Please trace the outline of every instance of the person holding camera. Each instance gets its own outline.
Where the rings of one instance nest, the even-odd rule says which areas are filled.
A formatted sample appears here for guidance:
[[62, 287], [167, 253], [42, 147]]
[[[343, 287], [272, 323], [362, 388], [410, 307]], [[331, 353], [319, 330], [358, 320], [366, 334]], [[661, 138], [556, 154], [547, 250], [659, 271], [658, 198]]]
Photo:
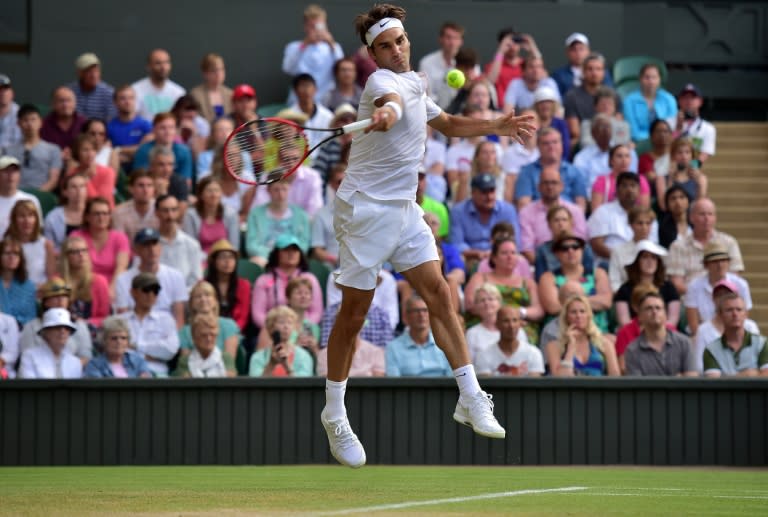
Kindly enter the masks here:
[[532, 36], [515, 32], [511, 26], [500, 30], [497, 37], [498, 45], [494, 60], [486, 65], [484, 72], [487, 79], [496, 87], [497, 95], [500, 104], [499, 109], [503, 108], [503, 99], [510, 82], [514, 79], [522, 77], [522, 61], [528, 54], [541, 55], [539, 50]]
[[670, 170], [667, 176], [656, 176], [656, 189], [659, 206], [663, 212], [667, 210], [664, 194], [668, 188], [678, 185], [683, 189], [691, 202], [707, 196], [708, 180], [700, 169], [701, 163], [698, 159], [694, 159], [695, 148], [693, 142], [689, 138], [681, 137], [673, 141], [670, 152]]
[[298, 317], [292, 308], [282, 305], [269, 310], [266, 319], [265, 326], [272, 339], [272, 346], [258, 350], [252, 355], [249, 367], [249, 377], [305, 377], [314, 375], [314, 361], [310, 353], [301, 346], [295, 346], [299, 334], [296, 330], [298, 323]]
[[689, 138], [698, 154], [698, 158], [703, 165], [710, 156], [715, 155], [716, 139], [716, 129], [713, 124], [702, 119], [699, 112], [703, 102], [701, 90], [693, 84], [687, 83], [678, 94], [678, 111], [676, 132], [677, 136]]

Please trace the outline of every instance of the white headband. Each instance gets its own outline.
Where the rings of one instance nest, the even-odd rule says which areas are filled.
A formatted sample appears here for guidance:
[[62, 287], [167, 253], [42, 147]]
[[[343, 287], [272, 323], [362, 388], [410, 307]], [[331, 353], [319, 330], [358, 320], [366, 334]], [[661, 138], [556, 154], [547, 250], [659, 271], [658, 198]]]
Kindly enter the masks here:
[[384, 18], [373, 24], [365, 34], [366, 40], [369, 47], [371, 46], [378, 35], [384, 31], [393, 28], [400, 28], [404, 30], [404, 27], [400, 19], [388, 17], [389, 18]]

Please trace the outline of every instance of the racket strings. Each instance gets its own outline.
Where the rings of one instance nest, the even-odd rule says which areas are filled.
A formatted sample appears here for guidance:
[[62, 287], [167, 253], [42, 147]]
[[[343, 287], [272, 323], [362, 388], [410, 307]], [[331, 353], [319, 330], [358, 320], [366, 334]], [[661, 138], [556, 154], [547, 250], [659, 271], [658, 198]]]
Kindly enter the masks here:
[[280, 121], [262, 120], [240, 128], [230, 139], [225, 150], [226, 159], [230, 171], [239, 177], [244, 178], [251, 176], [255, 182], [264, 184], [280, 180], [283, 176], [292, 170], [303, 157], [308, 145], [304, 133], [297, 127]]

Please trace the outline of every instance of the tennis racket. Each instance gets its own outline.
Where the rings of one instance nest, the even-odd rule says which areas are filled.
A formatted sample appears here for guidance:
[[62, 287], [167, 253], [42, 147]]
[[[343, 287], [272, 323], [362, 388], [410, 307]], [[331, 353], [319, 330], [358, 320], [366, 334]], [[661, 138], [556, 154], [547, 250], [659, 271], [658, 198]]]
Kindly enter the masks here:
[[[301, 126], [289, 120], [273, 117], [247, 122], [234, 130], [225, 141], [223, 152], [223, 159], [226, 171], [240, 182], [252, 185], [267, 184], [282, 180], [296, 171], [309, 155], [329, 141], [339, 136], [364, 129], [371, 124], [371, 119], [365, 119], [337, 128], [310, 128]], [[311, 148], [305, 131], [323, 132], [330, 134]]]

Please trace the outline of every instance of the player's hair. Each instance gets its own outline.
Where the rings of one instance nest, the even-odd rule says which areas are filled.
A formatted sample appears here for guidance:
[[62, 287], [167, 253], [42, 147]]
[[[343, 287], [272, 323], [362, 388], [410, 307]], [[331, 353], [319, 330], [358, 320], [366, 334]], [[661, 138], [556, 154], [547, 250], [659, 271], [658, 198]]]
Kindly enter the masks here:
[[395, 18], [404, 23], [406, 16], [406, 11], [401, 7], [390, 4], [375, 4], [368, 12], [357, 15], [354, 21], [355, 30], [358, 34], [363, 44], [367, 47], [369, 46], [366, 37], [366, 33], [371, 26], [378, 21], [384, 18]]
[[576, 295], [568, 298], [563, 305], [559, 317], [559, 326], [557, 343], [558, 343], [561, 354], [565, 351], [568, 341], [568, 337], [567, 332], [570, 326], [567, 321], [567, 313], [571, 305], [576, 302], [581, 302], [585, 307], [587, 314], [588, 325], [586, 331], [590, 343], [602, 352], [604, 348], [601, 331], [594, 322], [593, 312], [588, 299], [585, 295]]
[[206, 72], [214, 67], [219, 64], [224, 65], [224, 61], [222, 56], [216, 53], [208, 53], [203, 56], [200, 65], [201, 71]]
[[452, 21], [445, 21], [441, 26], [439, 34], [442, 36], [446, 30], [453, 30], [460, 33], [463, 38], [465, 32], [465, 28], [457, 23]]

